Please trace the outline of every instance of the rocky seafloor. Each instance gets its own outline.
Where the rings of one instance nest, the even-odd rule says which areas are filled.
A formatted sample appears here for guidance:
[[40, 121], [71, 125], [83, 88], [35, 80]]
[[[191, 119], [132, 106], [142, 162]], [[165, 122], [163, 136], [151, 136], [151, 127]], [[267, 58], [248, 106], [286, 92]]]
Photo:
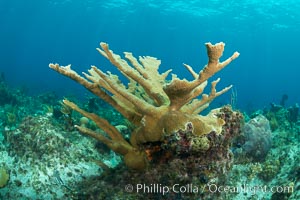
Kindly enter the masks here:
[[[174, 143], [174, 147], [165, 151], [163, 144], [148, 144], [147, 148], [153, 152], [150, 159], [154, 159], [151, 169], [142, 172], [130, 171], [124, 165], [120, 157], [100, 143], [79, 133], [72, 127], [75, 123], [97, 130], [96, 125], [63, 106], [55, 94], [49, 93], [31, 97], [20, 90], [10, 90], [1, 82], [0, 117], [1, 132], [0, 137], [0, 199], [108, 199], [234, 199], [238, 200], [249, 199], [269, 199], [276, 200], [291, 199], [295, 200], [300, 199], [300, 125], [298, 105], [286, 107], [282, 102], [278, 105], [272, 104], [267, 108], [249, 113], [242, 112], [243, 120], [238, 134], [232, 132], [234, 126], [224, 126], [224, 131], [230, 134], [230, 141], [227, 136], [220, 139], [211, 134], [210, 138], [223, 142], [215, 143], [210, 149], [210, 154], [202, 150], [196, 153], [190, 152], [190, 148], [184, 149], [190, 144], [188, 140], [176, 137], [169, 136], [170, 144], [177, 139], [179, 143]], [[88, 110], [92, 110], [107, 119], [121, 131], [126, 139], [130, 133], [130, 124], [110, 107], [97, 99], [90, 97], [82, 101], [81, 106]], [[189, 135], [189, 127], [175, 136]], [[219, 152], [216, 144], [225, 150]], [[103, 134], [99, 129], [99, 134]]]

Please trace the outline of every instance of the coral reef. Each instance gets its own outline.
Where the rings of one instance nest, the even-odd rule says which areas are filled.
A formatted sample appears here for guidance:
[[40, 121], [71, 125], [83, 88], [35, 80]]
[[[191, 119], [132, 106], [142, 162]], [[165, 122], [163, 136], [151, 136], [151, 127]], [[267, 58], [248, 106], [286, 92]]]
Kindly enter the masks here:
[[[194, 135], [192, 123], [188, 123], [184, 129], [180, 129], [165, 136], [163, 142], [149, 143], [144, 144], [151, 167], [143, 173], [133, 170], [127, 170], [123, 166], [107, 171], [100, 177], [96, 177], [88, 179], [78, 186], [78, 194], [83, 199], [103, 199], [107, 198], [116, 199], [145, 199], [145, 193], [138, 192], [136, 187], [132, 193], [125, 192], [124, 187], [129, 184], [134, 186], [142, 183], [150, 186], [155, 184], [159, 185], [170, 186], [177, 184], [181, 187], [190, 187], [201, 188], [208, 184], [222, 184], [226, 176], [229, 172], [233, 163], [233, 155], [231, 152], [230, 147], [233, 139], [241, 133], [241, 127], [243, 120], [243, 115], [239, 112], [233, 112], [228, 105], [220, 109], [218, 116], [226, 122], [226, 128], [223, 129], [221, 134], [218, 134], [214, 131], [206, 135]], [[160, 192], [147, 192], [147, 199], [205, 199], [212, 198], [213, 194], [205, 190], [199, 191], [176, 193], [176, 191], [169, 192], [162, 198]]]
[[[182, 128], [165, 135], [161, 141], [140, 144], [139, 148], [145, 152], [149, 168], [143, 171], [128, 170], [123, 164], [120, 157], [99, 141], [80, 135], [73, 125], [77, 124], [95, 131], [99, 134], [109, 137], [106, 133], [100, 130], [90, 119], [88, 123], [85, 118], [80, 122], [82, 115], [74, 111], [65, 104], [61, 105], [54, 95], [49, 102], [45, 101], [49, 97], [47, 93], [34, 98], [26, 95], [18, 96], [18, 101], [16, 105], [7, 104], [0, 106], [0, 172], [3, 168], [9, 175], [9, 180], [4, 187], [0, 188], [0, 199], [130, 199], [228, 199], [232, 200], [249, 199], [300, 199], [300, 151], [299, 147], [300, 139], [300, 126], [299, 113], [292, 118], [289, 113], [297, 113], [297, 105], [289, 107], [273, 104], [270, 108], [249, 114], [249, 123], [261, 114], [268, 118], [270, 125], [272, 121], [276, 123], [276, 127], [270, 135], [273, 139], [271, 148], [263, 159], [253, 159], [252, 154], [235, 154], [243, 149], [243, 145], [254, 141], [252, 137], [245, 137], [243, 130], [243, 117], [240, 112], [233, 111], [227, 106], [212, 111], [219, 118], [225, 121], [220, 135], [213, 131], [208, 134], [199, 135], [193, 134], [194, 128], [192, 123], [186, 123]], [[124, 118], [110, 106], [100, 99], [92, 96], [87, 102], [76, 102], [79, 106], [108, 120], [122, 135], [126, 141], [130, 140], [131, 131], [137, 127]], [[213, 192], [205, 190], [210, 185], [239, 187], [243, 189], [236, 192]], [[124, 188], [129, 184], [136, 188], [136, 183], [148, 186], [152, 191], [127, 192]], [[171, 187], [175, 184], [179, 184], [174, 188], [178, 191], [163, 194], [153, 188], [158, 189], [167, 186]], [[273, 192], [262, 191], [257, 187], [265, 187], [269, 190], [272, 186], [285, 191]], [[256, 154], [255, 148], [251, 153]], [[7, 118], [9, 113], [11, 120]], [[235, 153], [233, 158], [231, 151]]]
[[5, 80], [4, 73], [1, 73], [0, 78], [0, 105], [10, 104], [14, 105], [17, 104], [18, 100], [17, 95], [10, 90], [5, 82]]
[[[273, 111], [280, 122], [276, 130], [271, 133], [271, 137], [273, 138], [272, 146], [263, 160], [256, 161], [248, 155], [239, 155], [235, 154], [235, 160], [232, 168], [229, 172], [224, 185], [242, 186], [248, 189], [238, 193], [228, 193], [221, 199], [230, 199], [234, 200], [247, 199], [269, 199], [273, 200], [290, 199], [300, 199], [300, 170], [299, 165], [300, 159], [299, 155], [300, 151], [299, 144], [300, 140], [299, 133], [300, 133], [299, 129], [300, 121], [298, 120], [293, 126], [289, 126], [288, 115], [285, 115], [288, 113], [287, 108], [280, 106], [271, 107], [278, 112]], [[264, 191], [256, 186], [265, 187]], [[256, 191], [252, 190], [253, 188], [257, 188]], [[260, 147], [256, 149], [259, 152]], [[274, 191], [270, 192], [272, 187]], [[264, 114], [266, 114], [270, 113], [269, 111]]]
[[[180, 130], [184, 130], [187, 123], [191, 123], [193, 127], [192, 134], [200, 137], [213, 132], [217, 135], [221, 133], [224, 120], [217, 116], [219, 110], [212, 110], [208, 115], [204, 116], [198, 114], [209, 106], [210, 102], [220, 95], [228, 91], [231, 86], [225, 88], [220, 91], [216, 92], [216, 86], [220, 79], [215, 80], [211, 84], [211, 90], [209, 95], [203, 93], [209, 78], [222, 69], [232, 61], [238, 57], [239, 53], [235, 52], [232, 56], [223, 62], [218, 62], [223, 53], [225, 44], [221, 42], [214, 45], [210, 43], [206, 43], [208, 58], [208, 64], [197, 74], [190, 65], [183, 64], [195, 79], [191, 81], [184, 79], [180, 79], [173, 75], [172, 80], [167, 83], [166, 78], [171, 70], [169, 70], [161, 74], [157, 71], [161, 62], [155, 58], [148, 56], [136, 58], [131, 53], [125, 52], [125, 57], [132, 66], [118, 55], [111, 51], [106, 43], [100, 43], [101, 49], [98, 48], [99, 53], [109, 60], [129, 81], [127, 87], [122, 83], [117, 76], [109, 72], [105, 73], [93, 65], [88, 74], [84, 73], [85, 79], [72, 70], [70, 65], [64, 67], [57, 64], [49, 64], [50, 68], [76, 81], [93, 93], [110, 104], [136, 127], [133, 131], [130, 138], [130, 142], [124, 139], [120, 132], [105, 119], [79, 108], [76, 104], [68, 100], [62, 101], [68, 106], [95, 122], [99, 128], [103, 130], [108, 134], [109, 138], [94, 131], [88, 128], [80, 126], [76, 126], [79, 131], [96, 139], [102, 142], [114, 151], [122, 155], [127, 166], [132, 169], [144, 169], [148, 167], [149, 163], [144, 145], [148, 143], [162, 142], [164, 137]], [[203, 140], [199, 142], [205, 146], [207, 142]], [[202, 94], [202, 99], [196, 98]]]
[[[76, 133], [68, 131], [64, 131], [57, 123], [51, 115], [46, 114], [37, 116], [26, 116], [16, 128], [12, 129], [6, 128], [4, 131], [4, 137], [5, 147], [3, 148], [1, 139], [0, 142], [0, 166], [4, 166], [10, 171], [10, 179], [7, 185], [0, 190], [0, 199], [77, 199], [77, 185], [82, 181], [87, 178], [101, 174], [104, 168], [114, 167], [121, 159], [113, 153], [109, 154], [100, 154], [95, 147], [95, 141], [85, 137], [83, 138]], [[7, 171], [0, 167], [0, 187], [4, 186], [7, 182]]]
[[260, 178], [266, 181], [270, 181], [271, 180], [279, 173], [280, 169], [280, 161], [277, 159], [271, 160], [273, 159], [269, 159], [264, 162], [262, 168], [263, 169], [258, 175]]
[[274, 131], [278, 128], [281, 128], [281, 130], [287, 130], [291, 128], [297, 128], [297, 124], [299, 117], [299, 106], [297, 103], [294, 105], [287, 108], [283, 107], [285, 106], [274, 104], [276, 103], [271, 103], [271, 107], [268, 109], [263, 110], [262, 114], [267, 117], [270, 122], [270, 124], [272, 131]]
[[285, 107], [286, 102], [288, 99], [288, 95], [287, 94], [283, 94], [281, 99], [280, 102], [280, 106]]
[[48, 93], [40, 94], [36, 96], [30, 96], [26, 94], [24, 89], [20, 88], [16, 89], [7, 87], [9, 86], [6, 83], [4, 78], [0, 76], [0, 125], [7, 128], [16, 128], [19, 123], [21, 122], [24, 117], [31, 115], [38, 115], [47, 113], [51, 114], [54, 113], [54, 105], [57, 100], [56, 94], [52, 93]]
[[298, 119], [299, 113], [299, 105], [296, 103], [295, 105], [288, 108], [288, 113], [289, 111], [288, 118], [289, 122], [292, 123], [296, 123]]

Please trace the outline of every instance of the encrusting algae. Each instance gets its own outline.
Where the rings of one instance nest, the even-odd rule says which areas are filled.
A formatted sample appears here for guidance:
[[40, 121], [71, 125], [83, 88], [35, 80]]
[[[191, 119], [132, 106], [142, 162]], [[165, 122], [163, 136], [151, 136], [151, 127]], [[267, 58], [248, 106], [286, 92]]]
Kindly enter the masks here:
[[[216, 85], [220, 80], [219, 78], [211, 83], [211, 89], [210, 94], [203, 94], [204, 90], [208, 83], [208, 79], [222, 69], [239, 56], [238, 51], [223, 62], [218, 62], [223, 53], [225, 44], [221, 42], [214, 45], [210, 43], [206, 43], [208, 58], [208, 64], [197, 74], [190, 65], [184, 64], [184, 65], [194, 78], [194, 80], [179, 79], [175, 74], [170, 82], [166, 82], [166, 78], [172, 70], [169, 70], [161, 74], [158, 71], [161, 61], [153, 57], [147, 56], [136, 58], [132, 53], [124, 52], [126, 60], [113, 52], [106, 43], [100, 43], [101, 48], [98, 48], [99, 53], [111, 62], [129, 81], [127, 87], [119, 80], [118, 76], [108, 72], [104, 72], [95, 66], [88, 70], [89, 74], [85, 73], [81, 76], [71, 69], [71, 65], [65, 66], [61, 66], [58, 64], [49, 64], [50, 68], [74, 80], [99, 97], [110, 104], [135, 126], [129, 141], [125, 140], [121, 133], [105, 119], [81, 109], [77, 105], [70, 101], [65, 99], [63, 103], [96, 123], [99, 128], [106, 132], [109, 138], [83, 126], [75, 126], [79, 131], [96, 139], [107, 145], [112, 150], [124, 156], [124, 162], [129, 168], [141, 170], [146, 168], [150, 162], [143, 144], [164, 141], [165, 137], [179, 130], [184, 130], [187, 124], [191, 124], [193, 128], [191, 133], [197, 136], [203, 136], [213, 132], [220, 135], [225, 121], [218, 117], [219, 109], [211, 110], [209, 114], [205, 116], [199, 115], [215, 98], [228, 91], [232, 86], [228, 86], [220, 91], [216, 91]], [[202, 98], [198, 98], [202, 94]], [[201, 148], [209, 148], [205, 146]]]

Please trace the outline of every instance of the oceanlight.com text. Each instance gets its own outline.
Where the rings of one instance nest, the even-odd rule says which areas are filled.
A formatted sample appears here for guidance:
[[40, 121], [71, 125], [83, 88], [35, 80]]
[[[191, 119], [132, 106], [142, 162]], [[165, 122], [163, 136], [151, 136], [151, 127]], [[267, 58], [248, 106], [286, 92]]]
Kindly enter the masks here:
[[168, 193], [194, 193], [194, 194], [207, 192], [212, 193], [249, 193], [253, 194], [260, 193], [292, 193], [295, 189], [291, 186], [269, 186], [265, 185], [251, 186], [247, 184], [243, 184], [236, 186], [231, 186], [212, 184], [207, 184], [202, 186], [198, 186], [193, 184], [189, 184], [185, 185], [175, 184], [171, 186], [167, 186], [162, 184], [139, 184], [133, 185], [128, 183], [125, 187], [125, 192], [132, 192], [148, 194], [160, 194], [164, 195]]

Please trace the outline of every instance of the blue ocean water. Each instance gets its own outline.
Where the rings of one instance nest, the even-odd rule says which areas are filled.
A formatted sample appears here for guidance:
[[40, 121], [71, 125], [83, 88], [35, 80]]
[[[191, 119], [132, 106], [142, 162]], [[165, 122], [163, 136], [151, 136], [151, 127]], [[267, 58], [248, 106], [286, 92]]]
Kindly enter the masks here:
[[[79, 96], [86, 92], [77, 84], [47, 68], [50, 62], [59, 63], [63, 65], [71, 64], [76, 71], [85, 71], [92, 65], [115, 72], [106, 60], [100, 56], [95, 49], [101, 41], [109, 43], [111, 48], [118, 53], [129, 51], [137, 55], [148, 55], [156, 57], [162, 60], [161, 71], [171, 68], [180, 77], [192, 78], [181, 64], [186, 63], [194, 67], [198, 71], [204, 66], [207, 60], [204, 43], [209, 42], [215, 43], [222, 41], [226, 43], [224, 60], [235, 51], [241, 52], [240, 57], [213, 78], [221, 77], [222, 81], [217, 87], [220, 89], [232, 83], [237, 92], [237, 103], [239, 108], [248, 109], [267, 107], [270, 102], [278, 103], [284, 93], [289, 96], [287, 104], [293, 104], [300, 101], [299, 88], [299, 78], [300, 70], [299, 62], [300, 2], [296, 0], [243, 0], [239, 1], [229, 0], [186, 1], [180, 0], [149, 0], [145, 1], [133, 0], [108, 0], [102, 1], [90, 0], [86, 1], [76, 0], [0, 0], [0, 22], [1, 26], [0, 37], [0, 71], [4, 73], [7, 81], [12, 87], [26, 86], [31, 94], [54, 91], [60, 95], [75, 93]], [[217, 99], [215, 103], [228, 103], [230, 98], [230, 92]]]

